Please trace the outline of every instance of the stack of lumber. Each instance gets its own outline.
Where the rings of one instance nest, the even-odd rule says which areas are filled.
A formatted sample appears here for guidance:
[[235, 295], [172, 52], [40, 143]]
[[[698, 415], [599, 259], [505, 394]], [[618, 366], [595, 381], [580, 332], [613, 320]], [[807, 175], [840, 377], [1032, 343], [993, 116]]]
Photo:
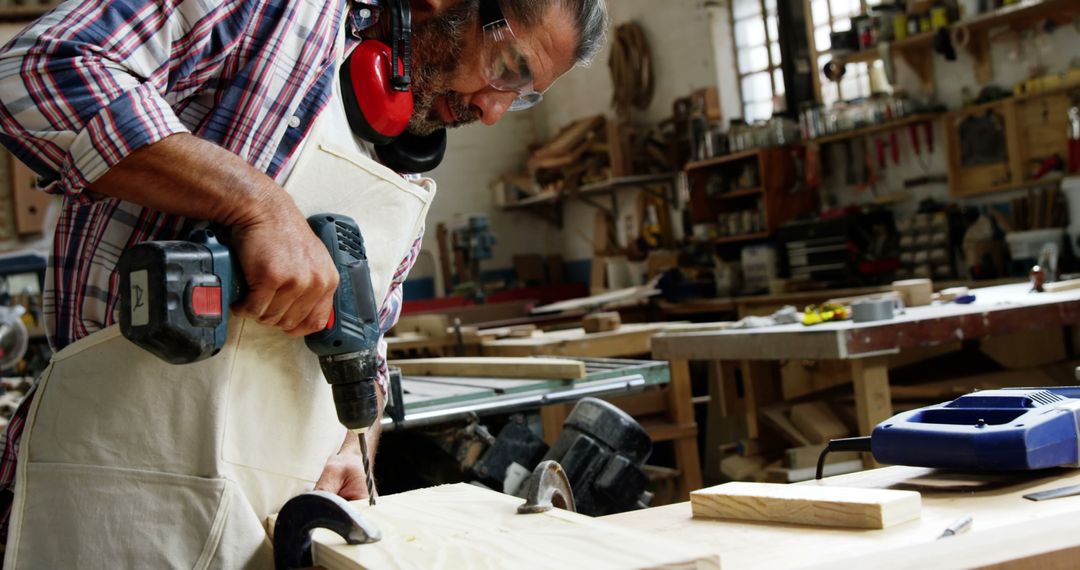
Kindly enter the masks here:
[[669, 143], [661, 139], [656, 130], [635, 127], [623, 122], [607, 119], [602, 114], [579, 119], [566, 126], [551, 139], [532, 150], [526, 163], [526, 172], [502, 175], [500, 182], [501, 203], [511, 203], [532, 197], [571, 194], [582, 186], [606, 181], [613, 178], [642, 174], [671, 172], [674, 168], [666, 151]]
[[[776, 435], [780, 437], [742, 440], [733, 448], [735, 453], [722, 458], [720, 464], [720, 473], [730, 480], [786, 483], [807, 480], [813, 478], [817, 460], [827, 441], [852, 435], [852, 430], [825, 401], [811, 401], [792, 404], [786, 403], [760, 408], [761, 420], [773, 429], [769, 435]], [[825, 473], [831, 475], [856, 471], [862, 468], [861, 458], [856, 453], [833, 453], [828, 456]]]

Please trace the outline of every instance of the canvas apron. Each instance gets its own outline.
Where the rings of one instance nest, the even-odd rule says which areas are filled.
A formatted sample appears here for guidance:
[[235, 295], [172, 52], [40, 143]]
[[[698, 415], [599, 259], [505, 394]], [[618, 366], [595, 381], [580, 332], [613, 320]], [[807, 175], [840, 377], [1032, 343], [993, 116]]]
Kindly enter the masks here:
[[[209, 360], [187, 365], [169, 365], [124, 339], [116, 326], [97, 332], [59, 351], [43, 374], [29, 413], [20, 451], [5, 568], [199, 568], [272, 567], [270, 548], [263, 522], [289, 498], [313, 487], [327, 459], [339, 449], [346, 431], [336, 420], [331, 393], [313, 354], [306, 349], [303, 340], [257, 323], [232, 317], [226, 347]], [[435, 187], [428, 178], [415, 185], [368, 158], [350, 133], [339, 101], [334, 99], [317, 120], [284, 187], [305, 215], [327, 212], [349, 215], [358, 220], [368, 249], [377, 299], [385, 299], [393, 275], [419, 233]], [[266, 247], [289, 247], [283, 242]]]

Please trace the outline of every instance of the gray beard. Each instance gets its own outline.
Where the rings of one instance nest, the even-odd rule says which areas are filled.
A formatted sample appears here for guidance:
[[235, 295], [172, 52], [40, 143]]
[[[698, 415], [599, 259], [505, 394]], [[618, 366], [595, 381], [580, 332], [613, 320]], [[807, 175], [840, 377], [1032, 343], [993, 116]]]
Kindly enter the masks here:
[[[412, 87], [414, 103], [414, 110], [408, 129], [413, 134], [426, 136], [441, 128], [461, 126], [476, 120], [476, 114], [458, 94], [450, 91], [449, 86], [459, 69], [462, 49], [462, 39], [476, 19], [478, 2], [474, 0], [465, 0], [442, 15], [416, 26], [413, 32], [413, 46]], [[457, 121], [453, 124], [446, 124], [434, 108], [434, 103], [440, 96], [444, 97], [456, 115]]]

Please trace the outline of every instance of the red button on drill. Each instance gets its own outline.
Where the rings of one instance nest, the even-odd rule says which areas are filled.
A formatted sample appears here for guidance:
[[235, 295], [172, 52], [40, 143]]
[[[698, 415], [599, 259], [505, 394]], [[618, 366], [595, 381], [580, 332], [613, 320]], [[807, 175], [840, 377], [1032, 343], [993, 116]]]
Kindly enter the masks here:
[[222, 312], [221, 301], [221, 288], [217, 286], [197, 286], [192, 288], [191, 299], [192, 309], [195, 315], [200, 316], [221, 316]]

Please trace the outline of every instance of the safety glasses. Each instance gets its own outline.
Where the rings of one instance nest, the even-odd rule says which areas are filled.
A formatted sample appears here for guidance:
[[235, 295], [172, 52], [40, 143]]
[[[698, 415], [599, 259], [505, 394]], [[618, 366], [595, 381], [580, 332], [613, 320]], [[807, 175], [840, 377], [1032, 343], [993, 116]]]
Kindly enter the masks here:
[[483, 65], [485, 78], [492, 87], [500, 91], [509, 92], [516, 92], [517, 96], [509, 108], [510, 112], [527, 109], [540, 102], [543, 94], [534, 90], [533, 77], [526, 58], [520, 47], [519, 43], [501, 9], [498, 0], [480, 0], [480, 13], [483, 37], [482, 47]]

